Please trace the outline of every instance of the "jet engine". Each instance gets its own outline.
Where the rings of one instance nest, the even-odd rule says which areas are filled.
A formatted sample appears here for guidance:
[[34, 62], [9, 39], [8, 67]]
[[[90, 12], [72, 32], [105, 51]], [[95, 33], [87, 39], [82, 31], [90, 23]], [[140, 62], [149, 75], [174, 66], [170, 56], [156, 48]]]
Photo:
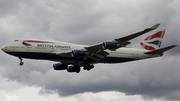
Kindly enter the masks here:
[[103, 48], [106, 49], [111, 49], [109, 50], [113, 49], [116, 49], [120, 47], [120, 44], [119, 44], [115, 42], [103, 42]]
[[70, 65], [67, 67], [67, 71], [70, 72], [74, 72], [79, 73], [80, 71], [80, 67], [72, 66], [74, 65]]
[[86, 52], [82, 50], [73, 50], [72, 52], [72, 56], [75, 57], [82, 57], [86, 55]]
[[60, 63], [56, 63], [58, 64], [53, 64], [54, 71], [55, 70], [65, 70], [67, 67], [68, 66]]

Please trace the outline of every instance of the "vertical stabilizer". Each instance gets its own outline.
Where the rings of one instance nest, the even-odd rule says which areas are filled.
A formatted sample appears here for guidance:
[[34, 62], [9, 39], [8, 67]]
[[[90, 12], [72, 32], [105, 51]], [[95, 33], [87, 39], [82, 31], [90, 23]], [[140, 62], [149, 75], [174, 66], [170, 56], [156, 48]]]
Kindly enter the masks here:
[[151, 51], [159, 49], [161, 45], [162, 41], [163, 38], [165, 33], [165, 29], [158, 29], [153, 32], [152, 33], [151, 35], [150, 35], [135, 47], [135, 48], [148, 50]]

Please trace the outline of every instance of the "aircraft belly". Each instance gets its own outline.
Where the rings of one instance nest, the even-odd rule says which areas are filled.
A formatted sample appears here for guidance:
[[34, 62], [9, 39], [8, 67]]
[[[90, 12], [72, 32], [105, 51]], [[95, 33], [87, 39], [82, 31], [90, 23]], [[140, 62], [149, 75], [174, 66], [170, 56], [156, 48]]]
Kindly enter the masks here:
[[125, 62], [139, 60], [134, 58], [118, 57], [106, 57], [100, 60], [101, 63], [120, 63]]
[[54, 61], [67, 60], [76, 60], [79, 61], [77, 60], [82, 61], [82, 59], [80, 58], [66, 57], [57, 56], [56, 53], [47, 53], [33, 52], [7, 52], [8, 54], [18, 57], [27, 58], [31, 59], [35, 59], [50, 60]]
[[106, 57], [100, 60], [100, 62], [105, 63], [118, 63], [131, 61], [138, 60], [137, 56], [135, 56], [137, 55], [131, 52], [128, 52], [128, 49], [126, 52], [122, 51], [114, 52], [111, 51], [110, 53], [111, 54]]

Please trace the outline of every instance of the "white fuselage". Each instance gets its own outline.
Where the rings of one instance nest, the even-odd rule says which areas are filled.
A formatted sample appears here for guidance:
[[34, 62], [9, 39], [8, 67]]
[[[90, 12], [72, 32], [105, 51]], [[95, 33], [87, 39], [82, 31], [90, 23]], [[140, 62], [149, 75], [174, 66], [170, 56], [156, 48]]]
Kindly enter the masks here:
[[[30, 44], [25, 41], [27, 40], [22, 39], [20, 40], [16, 40], [13, 42], [4, 46], [2, 49], [5, 52], [9, 54], [17, 57], [33, 59], [39, 59], [56, 61], [60, 62], [64, 62], [66, 61], [74, 63], [72, 62], [76, 61], [83, 61], [83, 58], [67, 57], [58, 56], [57, 54], [60, 53], [71, 52], [69, 51], [76, 50], [80, 50], [89, 45], [79, 45], [70, 43], [55, 41], [47, 41], [43, 40], [32, 42]], [[148, 51], [143, 49], [129, 48], [120, 48], [114, 51], [106, 50], [104, 50], [110, 54], [99, 61], [98, 62], [92, 61], [92, 63], [118, 63], [131, 61], [149, 58], [161, 56], [159, 54], [151, 55], [145, 54], [143, 53]]]
[[[132, 61], [150, 58], [162, 56], [164, 52], [168, 50], [177, 46], [178, 45], [172, 45], [167, 47], [161, 48], [160, 48], [165, 31], [165, 29], [157, 29], [160, 24], [156, 24], [150, 28], [145, 29], [136, 33], [135, 33], [122, 37], [111, 40], [106, 41], [92, 45], [80, 45], [69, 43], [57, 41], [39, 40], [29, 40], [31, 39], [25, 40], [27, 39], [14, 40], [14, 42], [8, 44], [1, 48], [2, 50], [8, 54], [18, 57], [20, 60], [20, 65], [21, 67], [24, 63], [22, 62], [23, 58], [33, 59], [37, 59], [54, 61], [59, 62], [54, 64], [53, 65], [54, 70], [66, 70], [69, 72], [74, 72], [79, 73], [80, 71], [80, 67], [84, 67], [83, 69], [88, 71], [93, 68], [95, 63], [119, 63]], [[152, 30], [156, 30], [153, 32], [146, 38], [142, 41], [134, 48], [121, 48], [131, 43], [129, 41]]]

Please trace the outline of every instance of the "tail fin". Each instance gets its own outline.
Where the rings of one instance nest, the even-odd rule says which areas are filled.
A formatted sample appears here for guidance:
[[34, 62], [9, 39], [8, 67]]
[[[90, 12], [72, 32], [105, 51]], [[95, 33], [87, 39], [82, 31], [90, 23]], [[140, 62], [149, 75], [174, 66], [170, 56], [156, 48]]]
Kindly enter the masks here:
[[165, 29], [158, 29], [156, 30], [150, 35], [135, 47], [135, 48], [148, 50], [151, 51], [159, 49], [161, 45], [161, 43], [165, 33]]

